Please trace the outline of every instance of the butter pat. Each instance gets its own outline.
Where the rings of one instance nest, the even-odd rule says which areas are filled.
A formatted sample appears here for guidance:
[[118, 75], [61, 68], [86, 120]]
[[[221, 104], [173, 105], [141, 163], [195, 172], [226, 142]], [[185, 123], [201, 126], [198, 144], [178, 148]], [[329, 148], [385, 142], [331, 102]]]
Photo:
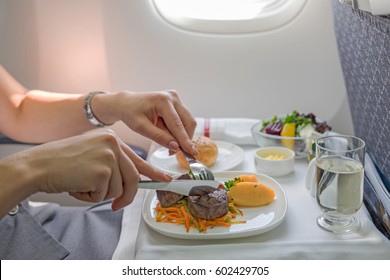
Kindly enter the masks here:
[[266, 159], [271, 160], [283, 160], [285, 157], [283, 155], [271, 154], [272, 155], [268, 155], [266, 158]]

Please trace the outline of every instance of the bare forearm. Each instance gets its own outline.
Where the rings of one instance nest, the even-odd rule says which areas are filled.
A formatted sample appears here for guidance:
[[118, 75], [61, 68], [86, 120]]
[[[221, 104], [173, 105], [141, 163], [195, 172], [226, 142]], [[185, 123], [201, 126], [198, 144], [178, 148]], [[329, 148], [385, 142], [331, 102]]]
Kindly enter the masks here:
[[[16, 140], [35, 143], [46, 142], [79, 134], [88, 130], [94, 128], [87, 119], [83, 110], [84, 100], [85, 94], [75, 94], [55, 93], [38, 90], [28, 90], [15, 79], [0, 65], [0, 110], [1, 114], [0, 123], [0, 131], [10, 137]], [[97, 107], [97, 111], [102, 119], [103, 123], [114, 123], [117, 119], [111, 115], [115, 110], [115, 106], [105, 107], [110, 106], [111, 102], [107, 102], [107, 97], [95, 96], [92, 101], [92, 108]]]
[[2, 132], [15, 140], [35, 143], [46, 142], [71, 136], [76, 135], [94, 128], [88, 121], [83, 110], [84, 98], [84, 94], [70, 94], [50, 93], [42, 91], [29, 91], [21, 97], [20, 103], [16, 106], [13, 114], [9, 114], [10, 117], [3, 123]]

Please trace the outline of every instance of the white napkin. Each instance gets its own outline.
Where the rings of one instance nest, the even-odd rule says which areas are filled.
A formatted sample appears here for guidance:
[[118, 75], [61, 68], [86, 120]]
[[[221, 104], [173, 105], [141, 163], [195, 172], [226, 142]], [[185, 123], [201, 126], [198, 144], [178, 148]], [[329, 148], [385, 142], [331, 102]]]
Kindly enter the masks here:
[[137, 238], [141, 221], [142, 213], [142, 207], [144, 199], [145, 190], [139, 189], [137, 194], [131, 204], [124, 208], [122, 220], [120, 238], [117, 247], [114, 252], [112, 259], [115, 260], [134, 259], [136, 253], [135, 251]]
[[196, 118], [197, 124], [195, 135], [203, 135], [211, 138], [214, 140], [226, 141], [238, 145], [256, 145], [256, 143], [252, 136], [251, 129], [254, 125], [260, 121], [259, 119], [241, 118]]

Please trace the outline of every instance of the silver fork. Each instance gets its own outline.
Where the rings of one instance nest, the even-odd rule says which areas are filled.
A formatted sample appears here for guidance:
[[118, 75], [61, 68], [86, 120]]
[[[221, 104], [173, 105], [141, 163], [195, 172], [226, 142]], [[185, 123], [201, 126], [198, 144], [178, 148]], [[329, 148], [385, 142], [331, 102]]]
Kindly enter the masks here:
[[190, 168], [188, 175], [189, 174], [193, 180], [214, 180], [214, 176], [210, 169], [203, 164], [198, 161], [193, 157], [187, 153], [183, 151], [184, 156], [185, 156], [187, 161], [188, 161]]

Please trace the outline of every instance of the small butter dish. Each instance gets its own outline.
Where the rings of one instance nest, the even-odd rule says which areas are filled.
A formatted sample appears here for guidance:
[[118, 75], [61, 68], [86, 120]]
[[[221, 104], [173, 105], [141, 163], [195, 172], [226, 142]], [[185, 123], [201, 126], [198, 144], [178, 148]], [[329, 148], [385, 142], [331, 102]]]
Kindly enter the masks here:
[[256, 150], [255, 155], [255, 167], [257, 172], [276, 177], [286, 175], [290, 173], [294, 170], [295, 156], [295, 152], [288, 148], [276, 146], [269, 147], [264, 147]]

